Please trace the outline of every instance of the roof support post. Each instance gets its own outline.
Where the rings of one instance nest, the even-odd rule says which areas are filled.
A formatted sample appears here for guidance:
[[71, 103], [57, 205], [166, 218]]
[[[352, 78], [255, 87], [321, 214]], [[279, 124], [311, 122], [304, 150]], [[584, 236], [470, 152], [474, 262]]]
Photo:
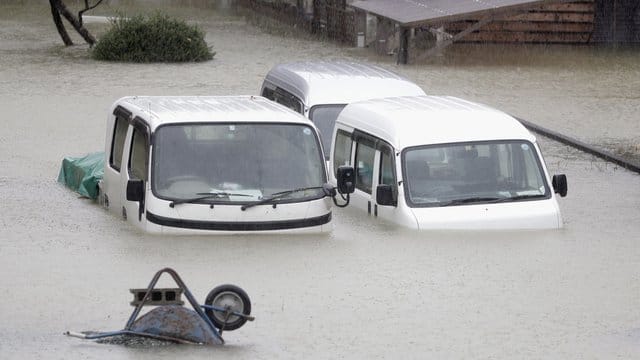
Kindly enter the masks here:
[[355, 17], [356, 47], [366, 47], [367, 43], [367, 14], [363, 11], [355, 8]]
[[408, 63], [409, 53], [409, 46], [410, 28], [406, 27], [400, 27], [400, 36], [399, 47], [397, 57], [397, 64], [403, 64], [403, 65]]
[[393, 23], [389, 19], [382, 17], [378, 17], [377, 21], [376, 34], [376, 46], [375, 44], [376, 53], [380, 55], [388, 55], [389, 51], [389, 43], [391, 38], [395, 33], [395, 27]]

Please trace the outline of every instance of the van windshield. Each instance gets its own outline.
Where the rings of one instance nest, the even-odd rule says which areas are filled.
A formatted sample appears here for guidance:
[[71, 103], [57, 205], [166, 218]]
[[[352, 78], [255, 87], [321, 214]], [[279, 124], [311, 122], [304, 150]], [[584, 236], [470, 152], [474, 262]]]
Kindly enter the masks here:
[[533, 145], [527, 141], [486, 142], [453, 144], [413, 147], [404, 151], [402, 159], [406, 198], [408, 205], [414, 207], [448, 206], [480, 203], [491, 203], [550, 198], [551, 194], [545, 179], [540, 161]]
[[321, 186], [326, 182], [325, 165], [315, 131], [312, 127], [301, 124], [273, 124], [269, 123], [233, 124], [172, 124], [159, 127], [154, 134], [152, 165], [152, 191], [159, 198], [170, 200], [192, 199], [196, 202], [217, 203], [248, 203], [258, 201], [273, 194], [293, 189], [309, 188], [309, 190], [294, 192], [287, 196], [277, 198], [282, 202], [302, 201], [324, 196]]
[[324, 151], [325, 158], [329, 160], [330, 154], [331, 143], [335, 122], [339, 114], [346, 105], [347, 104], [340, 104], [336, 105], [317, 105], [312, 107], [309, 114], [309, 118], [314, 122], [319, 131]]

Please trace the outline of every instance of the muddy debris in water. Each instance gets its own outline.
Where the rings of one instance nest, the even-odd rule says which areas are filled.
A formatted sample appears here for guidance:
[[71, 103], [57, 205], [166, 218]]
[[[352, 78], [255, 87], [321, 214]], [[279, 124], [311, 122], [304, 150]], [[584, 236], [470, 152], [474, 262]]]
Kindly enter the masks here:
[[[119, 345], [127, 347], [142, 348], [149, 348], [171, 346], [180, 344], [178, 342], [174, 342], [170, 341], [151, 338], [141, 336], [129, 335], [124, 334], [96, 340], [96, 343], [103, 344], [115, 345]], [[93, 332], [83, 332], [88, 335], [95, 333]]]

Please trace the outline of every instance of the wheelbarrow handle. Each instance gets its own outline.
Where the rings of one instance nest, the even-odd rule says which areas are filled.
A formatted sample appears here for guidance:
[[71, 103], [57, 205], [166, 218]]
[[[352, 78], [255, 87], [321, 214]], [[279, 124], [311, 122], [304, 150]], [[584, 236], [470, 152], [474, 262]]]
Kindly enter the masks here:
[[83, 333], [70, 331], [68, 331], [64, 333], [64, 335], [78, 338], [85, 339], [87, 338], [87, 335]]

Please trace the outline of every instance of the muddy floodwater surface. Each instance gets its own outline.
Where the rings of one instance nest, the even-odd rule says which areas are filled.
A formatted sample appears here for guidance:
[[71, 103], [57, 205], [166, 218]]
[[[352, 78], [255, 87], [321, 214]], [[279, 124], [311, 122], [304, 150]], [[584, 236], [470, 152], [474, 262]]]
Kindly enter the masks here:
[[[355, 49], [296, 35], [291, 31], [254, 26], [243, 17], [215, 6], [191, 7], [193, 2], [139, 2], [143, 11], [158, 7], [201, 25], [216, 54], [213, 61], [189, 64], [131, 64], [96, 62], [88, 58], [86, 46], [63, 47], [54, 27], [46, 1], [1, 1], [0, 12], [0, 283], [3, 290], [0, 308], [0, 358], [139, 359], [211, 358], [236, 359], [314, 358], [479, 359], [635, 359], [640, 358], [640, 175], [538, 136], [550, 173], [567, 173], [570, 193], [559, 201], [566, 227], [557, 231], [471, 232], [412, 232], [382, 223], [350, 209], [334, 209], [334, 231], [328, 236], [222, 236], [168, 237], [144, 235], [91, 201], [79, 197], [55, 181], [62, 158], [103, 150], [108, 107], [119, 97], [130, 95], [208, 95], [257, 94], [264, 74], [276, 63], [295, 60], [342, 59], [379, 63], [414, 80], [429, 94], [453, 95], [490, 105], [528, 120], [605, 148], [640, 146], [640, 51], [561, 47], [460, 46], [425, 64], [397, 67], [392, 59], [371, 56], [367, 49]], [[130, 288], [145, 287], [156, 270], [168, 266], [177, 270], [200, 302], [213, 287], [227, 282], [243, 287], [251, 297], [256, 321], [224, 335], [227, 345], [215, 348], [191, 346], [118, 346], [64, 337], [64, 330], [119, 330], [132, 312]], [[135, 8], [136, 1], [112, 1], [96, 12], [105, 16], [123, 6]], [[88, 24], [98, 35], [106, 25]]]

